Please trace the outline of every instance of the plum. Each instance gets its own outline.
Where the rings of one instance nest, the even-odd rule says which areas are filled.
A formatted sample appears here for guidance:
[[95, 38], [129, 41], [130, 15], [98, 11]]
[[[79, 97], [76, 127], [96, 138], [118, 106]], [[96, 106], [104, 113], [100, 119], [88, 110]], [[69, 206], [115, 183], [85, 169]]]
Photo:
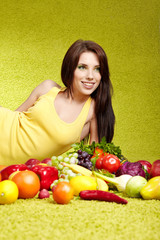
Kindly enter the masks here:
[[46, 158], [42, 160], [41, 163], [44, 163], [50, 166], [52, 166], [52, 163], [51, 158]]
[[25, 165], [30, 169], [34, 166], [40, 163], [42, 163], [37, 159], [29, 159], [26, 163], [25, 161]]

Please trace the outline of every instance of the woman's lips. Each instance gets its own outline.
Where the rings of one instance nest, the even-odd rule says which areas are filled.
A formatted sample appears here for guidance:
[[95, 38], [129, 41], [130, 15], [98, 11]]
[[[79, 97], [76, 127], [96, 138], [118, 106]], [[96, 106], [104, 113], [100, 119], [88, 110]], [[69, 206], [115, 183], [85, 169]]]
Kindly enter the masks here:
[[94, 85], [94, 83], [92, 82], [82, 82], [85, 87], [89, 89], [91, 89]]

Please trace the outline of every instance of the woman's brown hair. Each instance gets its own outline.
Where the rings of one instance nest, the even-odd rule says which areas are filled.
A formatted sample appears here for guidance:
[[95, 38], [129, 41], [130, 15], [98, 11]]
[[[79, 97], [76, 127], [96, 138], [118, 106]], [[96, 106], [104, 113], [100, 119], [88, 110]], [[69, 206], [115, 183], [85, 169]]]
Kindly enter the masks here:
[[111, 142], [114, 134], [114, 132], [115, 116], [113, 111], [111, 98], [113, 89], [111, 84], [109, 70], [107, 57], [104, 51], [101, 46], [96, 43], [92, 41], [90, 41], [78, 40], [71, 45], [63, 59], [61, 71], [61, 77], [64, 84], [69, 90], [70, 93], [72, 93], [72, 87], [74, 72], [78, 64], [79, 58], [82, 53], [88, 51], [96, 53], [99, 60], [100, 66], [101, 81], [97, 89], [93, 92], [91, 96], [95, 101], [95, 113], [97, 118], [98, 130], [98, 137], [100, 142], [103, 136], [107, 137], [106, 138], [107, 142]]

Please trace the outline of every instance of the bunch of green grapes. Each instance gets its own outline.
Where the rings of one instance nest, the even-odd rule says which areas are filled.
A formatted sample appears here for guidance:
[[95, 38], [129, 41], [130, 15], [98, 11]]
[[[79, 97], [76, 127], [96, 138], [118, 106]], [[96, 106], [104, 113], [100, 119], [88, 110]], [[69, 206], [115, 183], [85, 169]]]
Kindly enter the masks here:
[[52, 162], [52, 166], [56, 167], [58, 170], [58, 175], [59, 179], [54, 181], [51, 185], [51, 188], [56, 185], [60, 182], [64, 181], [69, 182], [71, 178], [72, 178], [74, 177], [82, 174], [78, 173], [74, 173], [70, 168], [66, 167], [65, 167], [61, 164], [62, 162], [70, 164], [78, 164], [78, 153], [72, 153], [74, 154], [70, 154], [66, 157], [63, 157], [62, 155], [55, 157], [57, 156], [54, 156], [51, 158]]

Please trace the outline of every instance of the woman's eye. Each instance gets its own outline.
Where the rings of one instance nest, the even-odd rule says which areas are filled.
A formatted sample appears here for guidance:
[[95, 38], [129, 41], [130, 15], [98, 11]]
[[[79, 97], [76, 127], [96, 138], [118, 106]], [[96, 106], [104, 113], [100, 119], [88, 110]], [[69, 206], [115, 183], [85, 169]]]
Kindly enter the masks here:
[[82, 70], [86, 68], [84, 67], [86, 66], [80, 65], [79, 64], [78, 69]]
[[94, 71], [100, 72], [100, 67], [98, 67], [94, 69], [96, 70]]

